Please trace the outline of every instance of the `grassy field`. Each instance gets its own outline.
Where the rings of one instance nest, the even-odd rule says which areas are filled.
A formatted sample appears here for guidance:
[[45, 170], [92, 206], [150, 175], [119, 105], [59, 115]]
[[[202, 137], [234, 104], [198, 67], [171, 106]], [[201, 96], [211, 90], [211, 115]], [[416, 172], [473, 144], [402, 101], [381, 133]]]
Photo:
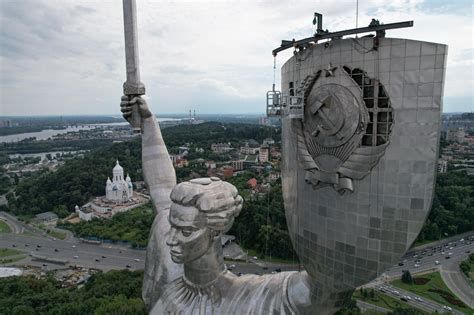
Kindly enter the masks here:
[[4, 257], [16, 255], [21, 254], [22, 252], [18, 250], [14, 249], [4, 248], [0, 248], [0, 257]]
[[8, 257], [1, 259], [0, 260], [0, 264], [9, 264], [23, 259], [27, 256], [25, 255], [19, 255], [17, 256]]
[[18, 261], [26, 257], [27, 256], [22, 253], [24, 252], [15, 249], [5, 248], [0, 248], [0, 264], [8, 264], [13, 262]]
[[419, 314], [429, 314], [419, 309], [415, 308], [407, 303], [400, 300], [374, 290], [374, 297], [372, 298], [363, 296], [360, 290], [354, 291], [353, 298], [381, 307], [391, 310], [398, 308], [409, 309], [415, 309], [421, 313]]
[[11, 230], [8, 224], [1, 220], [0, 221], [0, 234], [3, 233], [10, 233], [11, 231]]
[[62, 232], [51, 230], [49, 230], [49, 235], [58, 239], [63, 240], [66, 238], [66, 234]]
[[407, 284], [398, 279], [392, 282], [392, 285], [411, 292], [444, 305], [446, 305], [456, 309], [466, 314], [473, 314], [473, 310], [466, 305], [456, 297], [443, 281], [439, 272], [434, 272], [427, 274], [418, 276], [414, 276], [414, 279], [423, 279], [424, 284]]

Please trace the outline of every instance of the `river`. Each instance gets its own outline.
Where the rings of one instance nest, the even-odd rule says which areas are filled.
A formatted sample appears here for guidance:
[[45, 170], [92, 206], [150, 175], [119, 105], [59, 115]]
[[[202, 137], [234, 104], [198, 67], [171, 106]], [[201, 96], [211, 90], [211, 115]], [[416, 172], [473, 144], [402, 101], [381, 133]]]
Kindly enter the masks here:
[[[0, 143], [5, 142], [11, 143], [12, 142], [17, 142], [29, 138], [34, 137], [38, 140], [46, 140], [56, 135], [63, 134], [70, 132], [74, 132], [82, 130], [90, 130], [96, 128], [100, 126], [114, 126], [127, 125], [129, 122], [117, 122], [115, 123], [110, 123], [94, 124], [75, 126], [69, 126], [65, 129], [60, 129], [56, 130], [52, 129], [47, 129], [37, 132], [22, 133], [18, 134], [4, 136], [0, 136]], [[169, 121], [180, 120], [182, 119], [170, 118], [157, 118], [158, 121]]]

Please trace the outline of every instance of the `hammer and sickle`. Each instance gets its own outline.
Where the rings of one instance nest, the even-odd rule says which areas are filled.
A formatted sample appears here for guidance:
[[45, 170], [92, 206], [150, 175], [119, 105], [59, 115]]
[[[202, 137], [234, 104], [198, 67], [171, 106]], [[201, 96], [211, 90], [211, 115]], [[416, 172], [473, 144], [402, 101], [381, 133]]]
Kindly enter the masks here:
[[344, 135], [340, 131], [344, 123], [344, 116], [341, 112], [340, 108], [336, 102], [334, 102], [335, 98], [331, 95], [327, 95], [323, 100], [317, 100], [310, 109], [312, 114], [317, 117], [319, 122], [316, 128], [311, 134], [316, 137], [320, 133], [321, 133], [327, 136], [331, 136], [335, 135], [339, 139], [343, 139]]

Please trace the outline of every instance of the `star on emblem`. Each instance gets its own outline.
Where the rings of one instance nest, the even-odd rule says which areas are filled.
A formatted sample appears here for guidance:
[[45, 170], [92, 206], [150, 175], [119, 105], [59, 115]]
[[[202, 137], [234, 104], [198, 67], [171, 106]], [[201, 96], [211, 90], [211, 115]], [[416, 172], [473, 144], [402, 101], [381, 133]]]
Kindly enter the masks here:
[[334, 71], [338, 68], [336, 67], [332, 67], [332, 65], [333, 64], [329, 63], [326, 69], [322, 69], [325, 71], [325, 77], [335, 76], [334, 75]]

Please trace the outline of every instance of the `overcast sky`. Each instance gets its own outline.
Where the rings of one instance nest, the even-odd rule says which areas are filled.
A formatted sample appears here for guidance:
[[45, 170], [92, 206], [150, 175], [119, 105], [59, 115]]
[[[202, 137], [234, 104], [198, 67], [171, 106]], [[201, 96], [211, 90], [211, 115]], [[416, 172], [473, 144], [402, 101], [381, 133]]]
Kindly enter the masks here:
[[[271, 86], [273, 79], [273, 59], [270, 52], [284, 39], [309, 37], [313, 31], [312, 19], [314, 10], [324, 14], [324, 28], [334, 31], [355, 27], [356, 0], [342, 1], [205, 2], [201, 1], [172, 2], [137, 0], [141, 79], [145, 83], [149, 100], [155, 114], [184, 113], [194, 108], [199, 113], [264, 113], [265, 93]], [[119, 104], [125, 73], [122, 1], [8, 0], [0, 0], [0, 115], [120, 114]], [[368, 25], [374, 16], [384, 23], [415, 20], [415, 27], [387, 32], [387, 37], [400, 37], [449, 44], [444, 104], [444, 112], [473, 111], [473, 5], [471, 0], [359, 0], [359, 27]], [[290, 51], [277, 55], [277, 69], [292, 55]]]

